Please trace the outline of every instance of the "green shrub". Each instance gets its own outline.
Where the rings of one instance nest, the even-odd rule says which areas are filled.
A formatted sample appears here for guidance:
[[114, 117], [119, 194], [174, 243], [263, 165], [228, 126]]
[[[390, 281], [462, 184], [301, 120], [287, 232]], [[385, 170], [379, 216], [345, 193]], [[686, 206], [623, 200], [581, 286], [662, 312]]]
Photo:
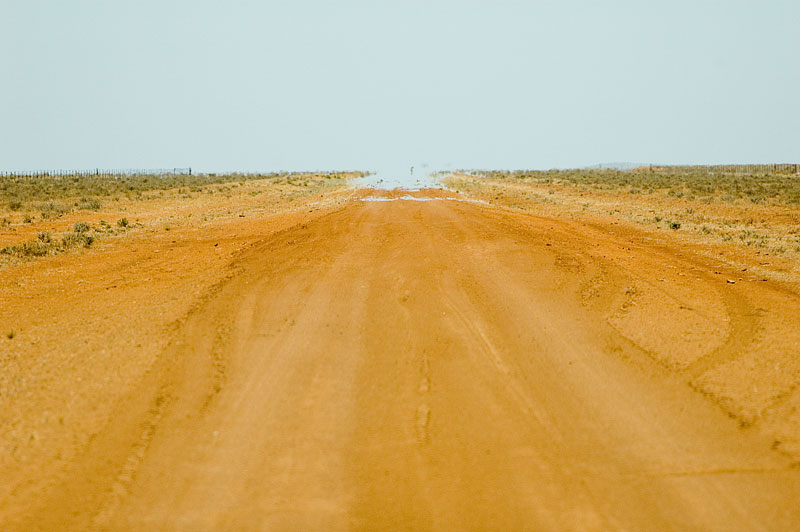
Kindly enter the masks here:
[[94, 198], [86, 197], [82, 197], [79, 202], [76, 203], [76, 207], [81, 210], [98, 210], [102, 207], [100, 201]]
[[54, 216], [57, 217], [69, 212], [69, 208], [61, 204], [57, 204], [51, 201], [47, 202], [41, 203], [38, 206], [42, 218], [46, 219]]
[[63, 248], [68, 248], [80, 246], [89, 247], [94, 242], [94, 238], [85, 234], [85, 232], [80, 232], [79, 231], [64, 233], [61, 244]]
[[74, 224], [73, 231], [76, 233], [85, 233], [89, 231], [90, 227], [88, 223], [86, 222], [77, 222]]
[[32, 257], [38, 257], [48, 255], [51, 249], [49, 244], [37, 240], [33, 240], [16, 245], [4, 247], [5, 248], [0, 249], [0, 254], [21, 257], [21, 258]]

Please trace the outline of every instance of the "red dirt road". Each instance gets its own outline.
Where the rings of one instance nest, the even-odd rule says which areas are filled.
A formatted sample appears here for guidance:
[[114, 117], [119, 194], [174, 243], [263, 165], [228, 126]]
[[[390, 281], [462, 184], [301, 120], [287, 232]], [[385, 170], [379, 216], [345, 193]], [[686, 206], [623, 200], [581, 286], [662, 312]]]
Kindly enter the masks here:
[[[520, 530], [543, 531], [793, 530], [800, 524], [800, 472], [789, 455], [777, 453], [769, 435], [747, 429], [686, 383], [686, 377], [734, 356], [751, 334], [739, 311], [778, 296], [768, 286], [728, 285], [696, 258], [657, 244], [636, 246], [599, 229], [504, 211], [473, 203], [440, 199], [432, 201], [351, 202], [341, 209], [266, 238], [235, 257], [234, 275], [207, 294], [182, 323], [166, 350], [68, 475], [7, 530]], [[660, 352], [682, 362], [677, 373], [656, 362]]]

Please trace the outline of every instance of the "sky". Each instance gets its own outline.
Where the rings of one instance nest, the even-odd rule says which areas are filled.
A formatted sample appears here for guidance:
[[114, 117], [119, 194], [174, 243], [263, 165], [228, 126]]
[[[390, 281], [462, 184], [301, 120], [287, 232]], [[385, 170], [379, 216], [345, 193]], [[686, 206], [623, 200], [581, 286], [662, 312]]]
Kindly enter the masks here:
[[575, 167], [617, 161], [671, 164], [800, 162], [800, 3], [796, 0], [535, 1], [405, 0], [400, 2], [280, 0], [0, 0], [0, 170], [192, 167], [200, 171], [344, 170], [427, 164], [434, 168], [538, 168]]

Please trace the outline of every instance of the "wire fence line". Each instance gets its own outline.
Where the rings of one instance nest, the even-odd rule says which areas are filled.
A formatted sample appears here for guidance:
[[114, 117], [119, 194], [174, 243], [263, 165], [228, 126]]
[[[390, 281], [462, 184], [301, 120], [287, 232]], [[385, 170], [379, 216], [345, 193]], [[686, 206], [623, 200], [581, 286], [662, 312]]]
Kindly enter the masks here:
[[645, 167], [640, 167], [636, 169], [641, 170], [643, 169], [655, 172], [684, 173], [694, 172], [699, 170], [707, 172], [726, 174], [753, 175], [768, 175], [772, 174], [789, 175], [800, 175], [800, 164], [790, 163], [783, 163], [781, 164], [744, 164], [722, 165], [662, 165], [652, 164]]
[[35, 171], [4, 171], [0, 172], [0, 177], [5, 177], [29, 179], [44, 178], [44, 177], [53, 178], [79, 177], [90, 176], [114, 178], [135, 175], [162, 176], [185, 175], [192, 175], [192, 167], [187, 168], [149, 169], [103, 169], [97, 168], [89, 170], [57, 170]]

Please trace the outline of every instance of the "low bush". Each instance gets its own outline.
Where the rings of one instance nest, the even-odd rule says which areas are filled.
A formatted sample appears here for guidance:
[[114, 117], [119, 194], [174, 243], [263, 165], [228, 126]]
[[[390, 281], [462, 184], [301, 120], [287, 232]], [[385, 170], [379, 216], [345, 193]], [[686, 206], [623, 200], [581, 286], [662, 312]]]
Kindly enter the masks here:
[[64, 234], [62, 238], [62, 248], [68, 248], [82, 246], [89, 247], [94, 242], [94, 238], [85, 234], [85, 232], [74, 231], [76, 232], [69, 232]]
[[78, 209], [83, 210], [93, 210], [95, 211], [100, 209], [101, 205], [100, 201], [94, 198], [86, 197], [82, 197], [75, 205]]
[[40, 203], [38, 206], [38, 210], [40, 211], [42, 219], [60, 216], [70, 211], [69, 207], [49, 201], [49, 202]]
[[90, 227], [88, 223], [86, 222], [77, 222], [74, 224], [73, 231], [76, 233], [85, 233], [89, 231]]
[[38, 240], [32, 240], [19, 244], [5, 247], [0, 250], [0, 254], [15, 256], [23, 258], [30, 257], [41, 257], [49, 254], [51, 250], [51, 244]]
[[40, 257], [63, 252], [75, 247], [88, 247], [92, 245], [94, 241], [94, 237], [86, 234], [86, 232], [68, 232], [62, 235], [60, 240], [55, 239], [49, 231], [43, 231], [38, 233], [36, 239], [0, 249], [0, 255], [10, 256], [22, 259]]

